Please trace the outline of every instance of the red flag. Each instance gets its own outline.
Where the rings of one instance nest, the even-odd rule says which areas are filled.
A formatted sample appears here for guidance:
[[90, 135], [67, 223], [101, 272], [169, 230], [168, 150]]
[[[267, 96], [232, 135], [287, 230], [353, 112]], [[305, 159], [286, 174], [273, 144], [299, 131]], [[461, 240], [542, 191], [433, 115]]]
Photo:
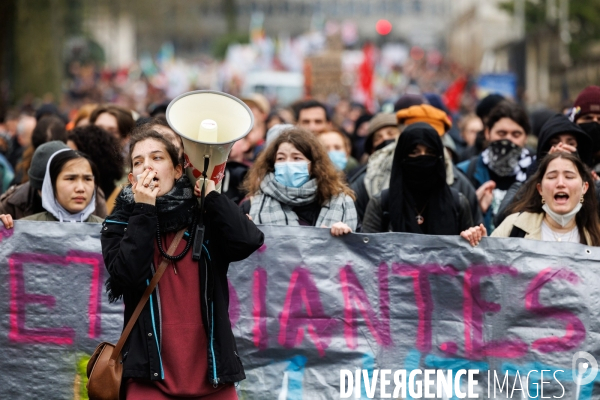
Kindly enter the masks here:
[[465, 76], [461, 76], [452, 83], [448, 88], [444, 94], [444, 101], [449, 110], [453, 113], [459, 111], [462, 96], [468, 81]]
[[374, 113], [375, 111], [375, 107], [373, 95], [373, 85], [375, 49], [371, 43], [367, 43], [363, 48], [363, 52], [364, 56], [363, 61], [359, 67], [358, 72], [358, 82], [360, 91], [364, 94], [365, 106], [369, 112]]

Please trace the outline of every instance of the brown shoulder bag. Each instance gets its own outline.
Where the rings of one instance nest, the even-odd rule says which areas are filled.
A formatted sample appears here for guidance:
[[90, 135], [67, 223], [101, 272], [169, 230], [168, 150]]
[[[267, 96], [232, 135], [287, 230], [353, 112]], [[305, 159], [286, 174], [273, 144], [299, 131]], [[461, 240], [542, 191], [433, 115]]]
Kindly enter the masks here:
[[[129, 335], [149, 297], [166, 269], [169, 263], [164, 257], [159, 267], [145, 291], [122, 334], [116, 345], [107, 342], [103, 342], [98, 345], [87, 364], [87, 371], [88, 381], [87, 385], [89, 400], [119, 400], [123, 368], [122, 361], [121, 351]], [[173, 255], [177, 247], [183, 236], [185, 228], [177, 233], [167, 252], [168, 255]]]

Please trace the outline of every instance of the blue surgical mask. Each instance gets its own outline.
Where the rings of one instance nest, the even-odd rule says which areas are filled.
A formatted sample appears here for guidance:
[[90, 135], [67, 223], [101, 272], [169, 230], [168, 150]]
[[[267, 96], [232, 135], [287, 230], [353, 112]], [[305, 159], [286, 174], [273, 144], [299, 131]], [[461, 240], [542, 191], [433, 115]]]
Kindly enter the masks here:
[[338, 170], [342, 171], [346, 168], [348, 161], [347, 155], [344, 151], [334, 150], [328, 152], [329, 157], [334, 164], [336, 166]]
[[275, 178], [277, 182], [285, 186], [297, 188], [308, 182], [310, 178], [308, 170], [308, 162], [304, 161], [298, 162], [281, 162], [275, 163]]

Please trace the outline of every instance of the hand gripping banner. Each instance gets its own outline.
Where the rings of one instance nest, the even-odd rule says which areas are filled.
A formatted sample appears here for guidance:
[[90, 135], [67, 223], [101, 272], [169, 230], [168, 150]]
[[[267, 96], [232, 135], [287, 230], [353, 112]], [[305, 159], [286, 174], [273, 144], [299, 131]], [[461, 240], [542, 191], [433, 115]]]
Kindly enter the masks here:
[[[485, 239], [476, 249], [460, 238], [402, 234], [355, 234], [333, 239], [327, 229], [261, 226], [266, 236], [265, 245], [248, 259], [229, 266], [230, 318], [247, 377], [237, 388], [240, 399], [435, 398], [446, 399], [473, 398], [535, 398], [600, 399], [596, 359], [600, 356], [600, 249], [582, 245], [515, 239]], [[100, 250], [100, 225], [16, 221], [14, 230], [0, 229], [0, 398], [22, 399], [37, 398], [85, 398], [85, 362], [101, 340], [116, 342], [122, 327], [123, 304], [108, 304], [103, 284], [107, 277]]]

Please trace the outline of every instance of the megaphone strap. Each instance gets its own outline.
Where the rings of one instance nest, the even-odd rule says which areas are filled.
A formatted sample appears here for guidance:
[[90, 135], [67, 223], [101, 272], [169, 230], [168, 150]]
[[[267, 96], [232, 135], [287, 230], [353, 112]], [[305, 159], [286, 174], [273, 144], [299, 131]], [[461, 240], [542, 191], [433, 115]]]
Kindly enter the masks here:
[[163, 249], [159, 223], [157, 221], [157, 240], [158, 248], [162, 256], [166, 259], [173, 261], [177, 261], [182, 259], [186, 255], [190, 248], [192, 243], [194, 242], [195, 230], [194, 228], [196, 224], [197, 215], [195, 212], [192, 220], [191, 231], [192, 231], [190, 239], [188, 240], [184, 249], [179, 255], [175, 255], [173, 256], [166, 253]]

